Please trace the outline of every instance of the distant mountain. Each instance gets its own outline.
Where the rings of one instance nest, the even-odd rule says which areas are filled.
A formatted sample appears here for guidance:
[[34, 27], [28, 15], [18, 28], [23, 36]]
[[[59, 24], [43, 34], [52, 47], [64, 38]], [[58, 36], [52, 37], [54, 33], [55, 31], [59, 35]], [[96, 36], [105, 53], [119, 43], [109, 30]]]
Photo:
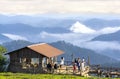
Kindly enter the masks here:
[[20, 40], [14, 40], [16, 41], [7, 42], [2, 44], [2, 46], [4, 46], [7, 50], [7, 52], [10, 52], [24, 47], [29, 45], [34, 44], [28, 41]]
[[[56, 27], [58, 26], [54, 27], [34, 27], [30, 25], [19, 23], [15, 23], [17, 24], [0, 24], [0, 33], [7, 33], [20, 34], [37, 34], [43, 31], [49, 32], [52, 33], [64, 33], [69, 32], [69, 29], [66, 29], [62, 27]], [[40, 26], [41, 26], [41, 25], [40, 24]], [[53, 29], [54, 29], [54, 30], [53, 31]]]
[[[14, 16], [6, 15], [1, 15], [0, 13], [0, 23], [1, 25], [10, 24], [20, 24], [18, 23], [23, 24], [29, 25], [35, 27], [57, 27], [66, 28], [66, 29], [70, 27], [71, 26], [73, 26], [71, 25], [77, 21], [80, 21], [81, 23], [94, 29], [99, 29], [104, 27], [108, 27], [108, 26], [112, 27], [116, 26], [120, 26], [120, 20], [118, 19], [108, 20], [104, 20], [107, 18], [103, 19], [97, 18], [92, 18], [91, 16], [91, 20], [89, 17], [89, 19], [85, 19], [81, 18], [84, 16], [75, 15], [77, 16], [67, 16], [67, 18], [64, 14], [64, 16], [52, 15], [46, 15], [48, 14], [44, 15], [36, 15], [32, 16], [24, 15], [12, 15]], [[9, 26], [12, 28], [14, 27]], [[84, 17], [86, 17], [85, 15]]]
[[120, 31], [117, 31], [117, 32], [109, 34], [106, 34], [100, 35], [92, 39], [92, 41], [115, 41], [120, 42]]
[[1, 34], [0, 35], [0, 43], [6, 42], [7, 41], [11, 41], [9, 38]]
[[115, 62], [111, 63], [107, 63], [100, 65], [106, 67], [111, 67], [120, 68], [120, 62]]
[[66, 27], [71, 26], [69, 25], [73, 23], [77, 20], [72, 17], [68, 17], [64, 16], [66, 17], [55, 15], [30, 15], [32, 16], [24, 15], [15, 15], [11, 16], [7, 15], [9, 16], [5, 15], [1, 15], [0, 13], [0, 19], [1, 17], [0, 22], [0, 24], [15, 24], [20, 23], [30, 25], [34, 27], [57, 27], [55, 26], [60, 27]]
[[[62, 33], [60, 34], [64, 33], [68, 33], [71, 31], [69, 29], [62, 27], [56, 27], [58, 26], [54, 27], [34, 27], [30, 25], [19, 23], [15, 23], [17, 24], [0, 24], [0, 34], [8, 34], [15, 35], [19, 36], [24, 37], [30, 41], [34, 42], [38, 42], [40, 37], [39, 37], [41, 33], [45, 32], [48, 33]], [[8, 39], [4, 39], [2, 35], [2, 38], [0, 38], [0, 43], [4, 42], [8, 42]], [[36, 37], [34, 40], [33, 37]]]
[[[120, 40], [120, 31], [116, 31], [118, 32], [113, 33], [100, 35], [92, 39], [91, 41], [97, 41], [110, 42], [116, 42], [119, 46]], [[112, 58], [116, 58], [114, 59], [120, 60], [120, 50], [119, 49], [113, 49], [115, 48], [111, 49], [113, 48], [109, 49], [110, 48], [106, 49], [105, 49], [101, 51], [99, 51], [100, 54], [111, 57]], [[117, 44], [116, 47], [117, 48]]]
[[113, 20], [107, 20], [95, 18], [91, 19], [90, 19], [83, 22], [83, 24], [84, 24], [91, 27], [95, 29], [95, 28], [98, 29], [110, 26], [110, 27], [119, 26], [120, 26], [120, 20], [119, 19]]
[[[72, 54], [74, 58], [81, 57], [79, 58], [83, 58], [83, 56], [86, 60], [86, 62], [89, 55], [90, 59], [90, 63], [93, 64], [101, 64], [108, 63], [117, 62], [117, 60], [111, 58], [103, 55], [98, 54], [91, 50], [83, 48], [78, 47], [73, 45], [69, 43], [67, 43], [63, 41], [59, 41], [57, 42], [49, 43], [55, 47], [60, 49], [64, 51], [64, 54], [60, 56], [59, 56], [58, 60], [61, 56], [65, 57], [65, 60], [72, 61], [72, 56], [71, 56]], [[19, 41], [14, 41], [6, 43], [1, 44], [9, 50], [7, 51], [12, 51], [23, 47], [27, 46], [31, 44], [34, 44], [32, 43], [27, 41], [17, 40]]]
[[73, 53], [74, 58], [79, 58], [77, 57], [83, 58], [84, 57], [87, 61], [88, 56], [89, 56], [91, 64], [98, 64], [109, 63], [116, 62], [116, 60], [112, 58], [99, 54], [94, 51], [93, 51], [89, 49], [81, 48], [73, 45], [69, 43], [67, 43], [63, 41], [60, 41], [56, 42], [50, 44], [53, 45], [55, 47], [60, 49], [64, 51], [65, 53], [62, 55], [61, 56], [65, 57], [66, 60], [73, 60], [71, 58], [73, 57], [71, 56]]
[[111, 49], [107, 49], [99, 53], [104, 55], [106, 56], [110, 56], [108, 57], [114, 58], [120, 61], [120, 50]]

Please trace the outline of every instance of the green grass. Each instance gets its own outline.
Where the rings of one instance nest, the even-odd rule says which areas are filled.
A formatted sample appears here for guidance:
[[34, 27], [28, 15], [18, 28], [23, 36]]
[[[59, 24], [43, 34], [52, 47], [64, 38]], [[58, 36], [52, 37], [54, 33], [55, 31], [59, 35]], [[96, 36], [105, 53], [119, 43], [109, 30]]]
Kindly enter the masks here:
[[106, 78], [92, 77], [84, 77], [72, 75], [62, 75], [48, 74], [30, 74], [16, 73], [0, 73], [0, 79], [120, 79], [120, 78]]

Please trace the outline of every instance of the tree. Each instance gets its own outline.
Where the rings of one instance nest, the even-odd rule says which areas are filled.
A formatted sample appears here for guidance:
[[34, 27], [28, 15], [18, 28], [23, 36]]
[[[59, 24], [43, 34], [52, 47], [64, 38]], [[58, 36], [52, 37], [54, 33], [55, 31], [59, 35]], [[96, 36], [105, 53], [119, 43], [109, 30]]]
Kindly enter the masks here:
[[0, 55], [1, 55], [6, 52], [7, 52], [6, 48], [0, 45]]
[[6, 63], [6, 58], [4, 56], [0, 55], [0, 71], [4, 71], [5, 70], [5, 66], [4, 66]]
[[5, 50], [7, 49], [2, 46], [0, 46], [0, 71], [4, 71], [5, 67], [4, 65], [6, 64], [6, 58], [2, 55], [8, 50]]

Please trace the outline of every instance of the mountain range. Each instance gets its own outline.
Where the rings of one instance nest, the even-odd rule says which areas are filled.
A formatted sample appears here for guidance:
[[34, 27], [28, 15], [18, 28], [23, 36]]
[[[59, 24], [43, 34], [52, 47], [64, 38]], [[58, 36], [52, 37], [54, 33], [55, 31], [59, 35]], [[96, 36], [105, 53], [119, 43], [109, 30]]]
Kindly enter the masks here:
[[[46, 31], [52, 33], [65, 33], [70, 31], [66, 29], [65, 29], [62, 27], [34, 27], [30, 25], [26, 24], [18, 23], [14, 24], [0, 24], [0, 29], [1, 27], [0, 32], [1, 33], [7, 33], [20, 34], [36, 34], [41, 32], [42, 31]], [[40, 24], [40, 26], [41, 26], [41, 25]], [[53, 30], [54, 29], [56, 30]]]
[[29, 45], [34, 44], [32, 42], [21, 40], [16, 40], [14, 41], [6, 42], [2, 44], [7, 50], [7, 52], [10, 52], [24, 47]]
[[115, 41], [120, 42], [120, 30], [114, 33], [106, 34], [100, 35], [92, 39], [92, 41]]
[[[86, 33], [84, 34], [88, 33], [86, 34], [93, 33], [93, 34], [96, 33], [94, 34], [101, 33], [101, 35], [103, 31], [103, 34], [108, 33], [115, 32], [120, 29], [120, 27], [114, 27], [116, 26], [111, 25], [111, 28], [106, 27], [106, 30], [105, 27], [101, 29], [97, 30], [95, 29], [97, 27], [94, 27], [94, 29], [93, 28], [94, 24], [94, 22], [92, 27], [92, 25], [88, 25], [88, 27], [86, 23], [90, 24], [88, 23], [90, 22], [84, 22], [86, 21], [82, 22], [84, 21], [74, 22], [77, 21], [73, 19], [73, 20], [62, 19], [64, 20], [58, 19], [62, 21], [59, 21], [54, 19], [53, 21], [57, 21], [55, 23], [57, 24], [52, 23], [54, 24], [51, 24], [51, 19], [49, 19], [42, 23], [40, 22], [39, 26], [37, 27], [34, 26], [26, 23], [27, 24], [21, 23], [5, 24], [0, 24], [0, 35], [3, 36], [3, 34], [7, 34], [5, 33], [9, 34], [18, 35], [22, 37], [24, 37], [30, 41], [35, 42], [36, 40], [33, 40], [32, 37], [35, 36], [36, 36], [36, 39], [41, 39], [42, 37], [39, 35], [44, 32], [45, 32], [49, 34], [49, 33], [56, 34], [63, 34], [76, 33], [80, 33], [78, 34], [83, 33], [83, 34]], [[1, 40], [3, 39], [0, 39], [0, 42], [2, 42]], [[117, 35], [116, 38], [119, 38]], [[7, 42], [7, 39], [3, 40], [5, 41], [6, 40]], [[50, 26], [46, 26], [46, 24], [48, 25]], [[95, 19], [98, 20], [99, 22], [99, 19]], [[37, 42], [40, 41], [38, 40], [37, 40]], [[101, 25], [100, 29], [102, 27]], [[106, 36], [105, 39], [107, 39]], [[93, 20], [92, 18], [91, 20]], [[117, 21], [119, 21], [118, 19]], [[119, 26], [119, 24], [117, 25]], [[55, 34], [54, 36], [56, 36]], [[38, 37], [40, 38], [37, 38]]]
[[63, 41], [57, 41], [59, 42], [54, 42], [50, 44], [53, 45], [53, 46], [62, 50], [66, 53], [62, 55], [64, 57], [69, 60], [71, 60], [71, 55], [75, 56], [73, 57], [76, 58], [80, 57], [82, 60], [83, 56], [86, 60], [86, 63], [89, 56], [90, 60], [90, 63], [93, 64], [99, 64], [112, 63], [119, 62], [114, 59], [104, 55], [96, 53], [95, 51], [89, 49], [83, 48], [76, 46], [73, 45], [69, 43], [67, 43]]
[[[97, 41], [106, 42], [110, 42], [107, 44], [111, 45], [112, 48], [111, 49], [109, 48], [104, 50], [100, 52], [98, 53], [100, 53], [107, 56], [118, 59], [119, 61], [120, 59], [120, 48], [119, 50], [120, 45], [119, 47], [120, 41], [120, 31], [116, 31], [118, 32], [113, 33], [100, 35], [92, 39], [91, 41]], [[112, 46], [110, 43], [112, 43], [113, 42]]]
[[103, 19], [93, 18], [94, 19], [90, 19], [83, 22], [83, 24], [86, 24], [84, 25], [89, 26], [95, 29], [101, 29], [99, 28], [109, 27], [110, 26], [111, 27], [120, 26], [120, 20], [118, 19], [111, 20], [107, 20]]
[[[32, 43], [30, 42], [37, 42], [41, 41], [46, 42], [52, 42], [56, 41], [63, 40], [67, 42], [71, 43], [71, 44], [66, 43], [62, 45], [68, 46], [69, 44], [71, 48], [66, 48], [66, 50], [70, 50], [69, 52], [71, 52], [70, 54], [74, 52], [76, 52], [75, 55], [77, 58], [77, 55], [82, 55], [80, 52], [80, 54], [76, 51], [75, 50], [86, 50], [91, 52], [83, 56], [89, 55], [91, 53], [100, 54], [98, 57], [98, 55], [95, 55], [96, 57], [100, 59], [99, 57], [102, 54], [104, 56], [104, 54], [106, 59], [107, 56], [109, 61], [110, 59], [108, 58], [114, 58], [112, 59], [120, 60], [119, 58], [120, 54], [119, 55], [120, 51], [119, 49], [120, 43], [119, 44], [120, 40], [120, 19], [116, 19], [108, 20], [104, 19], [96, 18], [83, 19], [79, 17], [65, 17], [57, 16], [59, 17], [49, 16], [30, 16], [22, 15], [10, 16], [0, 15], [0, 43], [7, 42], [9, 41], [16, 40], [16, 42], [18, 42], [17, 40], [22, 40], [31, 41], [25, 44], [20, 43], [18, 45], [13, 43], [13, 48], [11, 45], [11, 41], [10, 44], [11, 47], [7, 47], [8, 48], [10, 48], [7, 50], [14, 50], [14, 49], [16, 45], [19, 47], [19, 46], [23, 47], [24, 45], [28, 45]], [[92, 59], [91, 60], [93, 61], [95, 58], [90, 55]], [[90, 45], [88, 47], [87, 43], [88, 41]], [[59, 47], [60, 46], [55, 44], [56, 47]], [[99, 48], [101, 48], [96, 50], [97, 46]], [[61, 48], [64, 50], [65, 50], [64, 48], [60, 47]], [[95, 60], [100, 63], [102, 62]], [[89, 49], [92, 47], [93, 47], [93, 49]], [[76, 47], [76, 45], [78, 46], [80, 47]], [[74, 49], [74, 51], [70, 49]], [[102, 56], [101, 59], [104, 58]], [[5, 43], [3, 44], [6, 46]], [[9, 46], [8, 43], [6, 44]], [[83, 46], [86, 45], [86, 47]], [[94, 63], [94, 62], [91, 63], [95, 64]], [[80, 51], [83, 52], [85, 51]], [[97, 44], [96, 42], [97, 40]], [[72, 43], [73, 45], [71, 45]], [[93, 50], [94, 48], [94, 52]], [[87, 31], [88, 30], [90, 31]], [[61, 46], [61, 43], [60, 44]], [[106, 60], [107, 62], [107, 59]]]
[[[57, 27], [55, 26], [62, 27], [68, 27], [72, 25], [70, 24], [76, 23], [74, 22], [79, 21], [87, 26], [91, 27], [92, 28], [97, 29], [110, 26], [114, 27], [115, 26], [120, 26], [120, 20], [118, 19], [111, 19], [109, 20], [105, 18], [104, 19], [98, 18], [93, 17], [92, 19], [92, 17], [87, 19], [84, 19], [83, 20], [83, 16], [71, 16], [73, 15], [67, 16], [69, 15], [64, 16], [60, 15], [62, 16], [58, 15], [60, 16], [53, 14], [55, 15], [46, 15], [48, 14], [44, 15], [35, 15], [31, 16], [27, 15], [6, 15], [0, 14], [0, 19], [1, 17], [0, 22], [0, 24], [15, 24], [20, 23], [30, 25], [36, 27]], [[85, 15], [84, 17], [85, 18]]]

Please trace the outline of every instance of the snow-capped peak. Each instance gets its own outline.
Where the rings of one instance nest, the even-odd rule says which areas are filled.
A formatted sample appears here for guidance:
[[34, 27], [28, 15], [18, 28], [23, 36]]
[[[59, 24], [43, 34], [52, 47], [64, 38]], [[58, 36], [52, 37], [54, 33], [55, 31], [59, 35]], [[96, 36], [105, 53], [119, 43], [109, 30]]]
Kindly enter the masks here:
[[86, 34], [91, 33], [97, 32], [96, 31], [90, 28], [85, 25], [82, 24], [78, 21], [70, 27], [70, 31], [71, 31], [75, 33], [88, 33]]

